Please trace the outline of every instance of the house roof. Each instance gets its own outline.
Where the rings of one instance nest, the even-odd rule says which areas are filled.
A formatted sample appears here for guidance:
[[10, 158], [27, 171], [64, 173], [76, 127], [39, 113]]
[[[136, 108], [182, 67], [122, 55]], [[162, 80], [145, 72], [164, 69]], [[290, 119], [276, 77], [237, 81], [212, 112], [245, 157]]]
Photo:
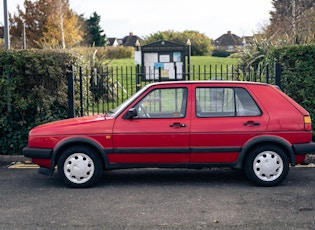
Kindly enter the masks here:
[[123, 46], [131, 46], [135, 47], [135, 45], [138, 39], [139, 43], [142, 39], [137, 36], [133, 35], [133, 33], [131, 33], [127, 36], [125, 36], [122, 40], [123, 42]]
[[164, 40], [160, 40], [152, 43], [146, 44], [148, 45], [143, 45], [141, 48], [142, 51], [152, 51], [156, 50], [163, 51], [184, 51], [186, 50], [186, 46], [185, 45], [173, 42]]
[[118, 38], [107, 38], [108, 44], [106, 45], [112, 46], [117, 39]]
[[231, 46], [229, 45], [237, 46], [242, 45], [243, 40], [242, 39], [242, 38], [236, 35], [231, 33], [231, 31], [228, 31], [227, 33], [220, 36], [219, 38], [215, 39], [215, 45], [222, 46]]

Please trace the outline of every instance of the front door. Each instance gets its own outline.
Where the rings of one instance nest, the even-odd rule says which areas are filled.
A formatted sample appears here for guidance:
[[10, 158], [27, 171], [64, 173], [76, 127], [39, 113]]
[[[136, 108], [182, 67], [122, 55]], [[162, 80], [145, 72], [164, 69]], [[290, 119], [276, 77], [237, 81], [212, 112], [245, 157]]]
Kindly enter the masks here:
[[[188, 98], [188, 87], [168, 88], [161, 88], [156, 87], [146, 93], [143, 97], [127, 108], [116, 120], [113, 131], [114, 157], [115, 163], [124, 164], [184, 164], [189, 162], [189, 140], [190, 118]], [[126, 115], [130, 109], [136, 110], [137, 116], [128, 119]]]

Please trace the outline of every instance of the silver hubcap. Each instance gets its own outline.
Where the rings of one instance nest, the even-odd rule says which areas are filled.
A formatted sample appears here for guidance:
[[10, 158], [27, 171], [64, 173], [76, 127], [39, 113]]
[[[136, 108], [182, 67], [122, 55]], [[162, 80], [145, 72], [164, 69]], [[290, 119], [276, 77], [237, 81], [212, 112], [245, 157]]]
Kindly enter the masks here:
[[67, 158], [64, 164], [64, 168], [63, 168], [65, 176], [72, 182], [77, 184], [81, 184], [86, 182], [90, 180], [94, 173], [94, 171], [95, 167], [92, 159], [87, 155], [83, 153], [74, 153]]
[[280, 156], [275, 152], [271, 151], [264, 151], [257, 155], [253, 163], [253, 166], [254, 172], [258, 178], [264, 181], [273, 181], [275, 180], [282, 174], [284, 165], [282, 160]]

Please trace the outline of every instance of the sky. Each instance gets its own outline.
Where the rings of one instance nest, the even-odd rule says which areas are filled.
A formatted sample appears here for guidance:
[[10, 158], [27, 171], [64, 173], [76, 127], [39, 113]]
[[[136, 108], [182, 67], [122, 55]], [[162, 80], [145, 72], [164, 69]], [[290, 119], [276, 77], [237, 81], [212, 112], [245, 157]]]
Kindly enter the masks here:
[[[69, 0], [70, 4], [70, 8], [78, 14], [83, 14], [85, 18], [89, 18], [95, 11], [101, 18], [100, 25], [107, 37], [123, 38], [131, 32], [135, 35], [143, 38], [160, 31], [172, 30], [178, 32], [182, 32], [186, 30], [192, 30], [197, 31], [207, 36], [212, 39], [215, 39], [229, 31], [239, 36], [248, 36], [252, 35], [269, 22], [269, 13], [272, 9], [271, 0], [192, 0], [190, 1], [184, 0], [104, 0]], [[24, 0], [7, 0], [8, 10], [11, 14], [16, 12], [17, 5], [23, 6]], [[3, 0], [0, 0], [0, 24], [4, 26], [4, 19]]]

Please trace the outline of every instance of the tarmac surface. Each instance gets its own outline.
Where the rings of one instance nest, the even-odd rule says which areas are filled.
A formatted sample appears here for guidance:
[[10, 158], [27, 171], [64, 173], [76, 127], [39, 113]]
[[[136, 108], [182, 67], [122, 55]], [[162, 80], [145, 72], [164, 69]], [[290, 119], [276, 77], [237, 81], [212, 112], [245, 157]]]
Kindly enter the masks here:
[[[156, 230], [189, 230], [193, 229], [206, 230], [212, 229], [225, 230], [290, 230], [315, 229], [315, 176], [315, 168], [306, 166], [291, 168], [287, 178], [280, 186], [263, 188], [252, 185], [242, 171], [225, 169], [207, 169], [201, 170], [179, 169], [136, 169], [116, 170], [104, 172], [100, 181], [95, 187], [84, 189], [73, 189], [66, 187], [59, 177], [57, 173], [50, 177], [38, 174], [36, 169], [13, 169], [3, 166], [0, 170], [0, 214], [0, 229], [11, 230], [21, 229], [26, 230], [50, 230], [61, 229], [78, 230], [82, 229], [97, 230], [101, 229]], [[19, 163], [12, 163], [9, 167], [16, 167]]]

